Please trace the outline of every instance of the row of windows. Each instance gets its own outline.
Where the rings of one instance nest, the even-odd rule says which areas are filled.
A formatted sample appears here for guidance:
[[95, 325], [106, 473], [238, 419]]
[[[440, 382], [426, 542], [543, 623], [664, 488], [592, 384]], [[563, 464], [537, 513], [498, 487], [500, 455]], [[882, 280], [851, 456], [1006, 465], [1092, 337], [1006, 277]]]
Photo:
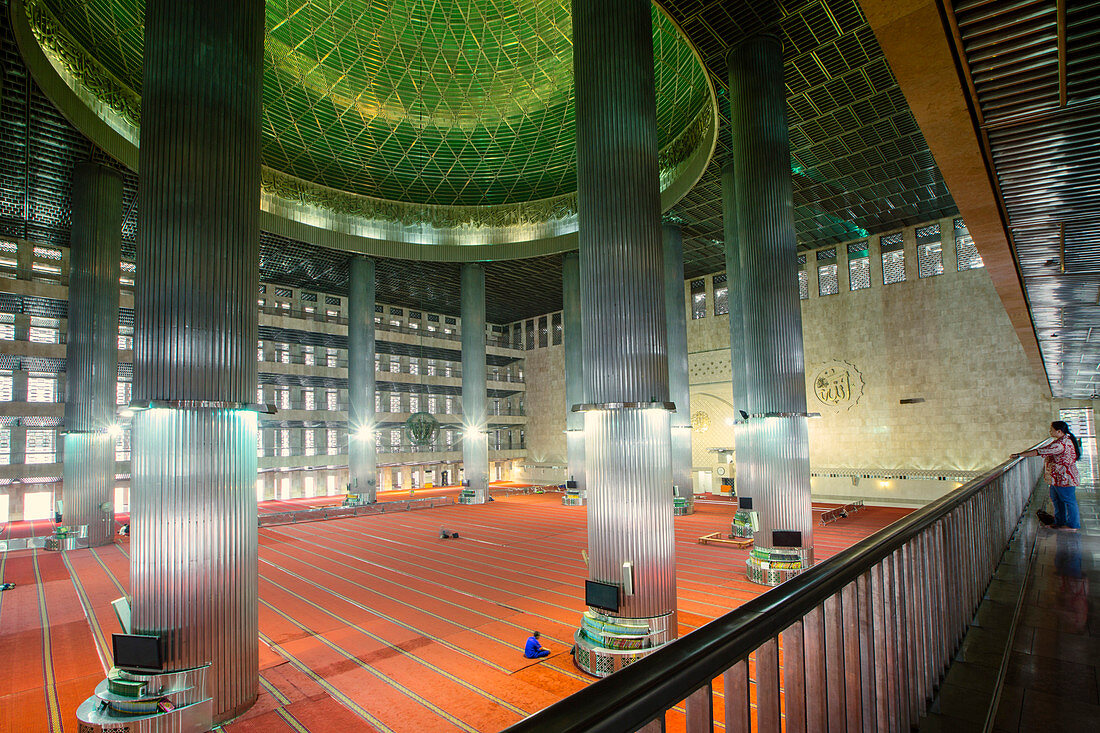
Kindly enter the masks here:
[[[269, 455], [287, 457], [294, 455], [339, 455], [347, 442], [346, 430], [329, 428], [301, 429], [301, 449], [292, 446], [292, 428], [281, 428], [268, 431], [260, 430], [257, 434], [257, 456]], [[27, 428], [24, 445], [24, 464], [57, 463], [57, 431], [53, 428]], [[525, 430], [518, 428], [513, 430], [503, 429], [490, 431], [489, 444], [490, 449], [511, 449], [523, 444]], [[375, 435], [376, 449], [381, 450], [388, 446], [392, 449], [406, 446], [403, 429], [378, 430]], [[116, 437], [115, 460], [126, 461], [131, 460], [131, 432], [125, 429]], [[461, 440], [461, 430], [442, 429], [435, 444], [439, 448], [451, 448]], [[11, 435], [9, 429], [1, 429], [0, 434], [0, 465], [8, 465], [11, 461]], [[268, 440], [274, 443], [265, 451], [265, 433], [269, 434]]]
[[528, 350], [562, 344], [563, 338], [563, 314], [561, 311], [499, 327], [499, 332], [504, 343], [510, 344], [512, 348]]
[[[809, 255], [817, 269], [818, 293], [821, 297], [840, 293], [837, 247], [830, 247], [808, 254], [798, 254], [800, 299], [809, 299], [809, 280], [806, 269]], [[935, 223], [915, 229], [917, 249], [917, 272], [919, 279], [943, 274], [944, 270], [940, 224]], [[896, 232], [880, 237], [882, 280], [887, 285], [905, 281], [907, 277], [903, 232]], [[871, 266], [868, 241], [863, 240], [846, 244], [849, 289], [855, 291], [871, 287]], [[958, 218], [953, 221], [957, 269], [963, 271], [984, 267], [984, 263], [962, 219]], [[699, 278], [689, 283], [692, 319], [707, 317], [707, 296], [705, 279]], [[713, 276], [714, 316], [728, 314], [728, 289], [725, 272]]]

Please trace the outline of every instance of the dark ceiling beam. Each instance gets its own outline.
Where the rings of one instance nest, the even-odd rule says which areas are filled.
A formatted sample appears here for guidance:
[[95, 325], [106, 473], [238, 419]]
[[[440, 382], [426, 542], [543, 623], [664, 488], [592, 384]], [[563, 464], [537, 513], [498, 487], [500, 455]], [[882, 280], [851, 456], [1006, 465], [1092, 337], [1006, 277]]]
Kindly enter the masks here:
[[958, 62], [951, 32], [935, 0], [859, 0], [869, 22], [978, 249], [1028, 360], [1050, 392], [1049, 380], [1033, 323], [1029, 303], [1022, 283], [992, 165], [980, 133], [975, 111], [977, 107]]

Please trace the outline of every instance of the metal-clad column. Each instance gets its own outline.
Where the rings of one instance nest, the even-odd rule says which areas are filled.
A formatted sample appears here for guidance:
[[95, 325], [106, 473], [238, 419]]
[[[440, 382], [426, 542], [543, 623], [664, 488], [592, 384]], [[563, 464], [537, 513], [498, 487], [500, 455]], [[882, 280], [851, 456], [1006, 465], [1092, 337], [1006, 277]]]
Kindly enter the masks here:
[[666, 219], [662, 226], [668, 349], [668, 376], [670, 397], [676, 408], [671, 418], [672, 482], [676, 489], [676, 515], [693, 513], [691, 420], [686, 315], [684, 304], [684, 276], [682, 230], [679, 222]]
[[[722, 194], [725, 246], [730, 339], [732, 391], [734, 414], [734, 489], [739, 495], [741, 478], [747, 479], [750, 469], [747, 460], [748, 435], [740, 411], [748, 412], [744, 334], [744, 308], [742, 290], [742, 274], [738, 231], [737, 208], [735, 196], [735, 173], [732, 161], [727, 161], [722, 167]], [[742, 456], [746, 458], [745, 464], [740, 463]]]
[[586, 483], [585, 474], [584, 418], [583, 413], [571, 410], [573, 405], [584, 403], [584, 373], [583, 336], [581, 318], [579, 252], [568, 252], [563, 257], [563, 301], [564, 351], [566, 390], [566, 433], [568, 478], [576, 482], [581, 497], [585, 496]]
[[738, 455], [742, 494], [750, 496], [760, 519], [748, 572], [751, 579], [773, 585], [812, 563], [813, 549], [803, 347], [792, 202], [792, 191], [781, 41], [776, 36], [760, 35], [746, 40], [729, 51], [731, 127], [734, 132], [732, 150], [740, 257], [749, 441], [744, 456]]
[[483, 266], [476, 263], [468, 263], [461, 266], [461, 324], [463, 439], [462, 446], [464, 474], [474, 495], [472, 503], [485, 503], [488, 491], [488, 457], [486, 363], [485, 275]]
[[141, 407], [134, 420], [131, 581], [133, 630], [162, 636], [167, 669], [184, 669], [212, 663], [207, 679], [216, 722], [233, 717], [255, 701], [258, 680], [256, 453], [257, 414], [247, 406], [255, 401], [257, 382], [258, 285], [261, 91], [265, 13], [263, 0], [241, 0], [228, 4], [213, 0], [150, 0], [146, 3], [134, 348], [134, 402]]
[[578, 160], [578, 195], [582, 325], [585, 372], [585, 455], [587, 463], [589, 578], [619, 586], [619, 611], [603, 612], [591, 606], [576, 636], [576, 662], [585, 670], [602, 677], [625, 661], [621, 648], [600, 630], [601, 616], [646, 630], [647, 652], [675, 636], [675, 580], [667, 343], [658, 177], [651, 10], [648, 0], [574, 0], [572, 7]]
[[376, 376], [375, 371], [375, 266], [374, 261], [366, 257], [354, 257], [351, 261], [349, 282], [348, 369], [349, 421], [348, 427], [349, 454], [349, 481], [352, 493], [359, 494], [362, 501], [375, 502], [377, 494], [377, 459], [374, 433]]
[[118, 431], [115, 425], [121, 224], [122, 220], [122, 180], [118, 173], [101, 165], [87, 163], [76, 166], [73, 179], [68, 331], [66, 355], [67, 371], [63, 476], [64, 522], [71, 526], [88, 525], [88, 543], [93, 546], [110, 543], [113, 535], [113, 509], [113, 492], [115, 471], [114, 444]]

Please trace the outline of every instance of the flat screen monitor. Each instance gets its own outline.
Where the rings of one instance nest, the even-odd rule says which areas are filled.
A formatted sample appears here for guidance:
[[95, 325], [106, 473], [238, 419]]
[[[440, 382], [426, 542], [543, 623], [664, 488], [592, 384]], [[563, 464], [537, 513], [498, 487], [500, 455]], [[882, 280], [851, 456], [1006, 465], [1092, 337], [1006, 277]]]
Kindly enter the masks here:
[[586, 605], [608, 611], [615, 612], [619, 611], [619, 589], [618, 585], [589, 580], [585, 581], [585, 593]]
[[772, 542], [774, 547], [802, 547], [802, 533], [798, 531], [774, 530], [772, 534], [773, 537]]
[[163, 668], [161, 640], [158, 636], [149, 635], [119, 634], [115, 633], [113, 637], [113, 648], [115, 665], [121, 669], [141, 671], [161, 672]]
[[578, 488], [577, 482], [573, 480], [567, 480], [566, 483], [566, 488], [569, 489], [574, 489]]
[[738, 497], [738, 505], [739, 509], [748, 510], [752, 510], [753, 506], [753, 501], [751, 497]]

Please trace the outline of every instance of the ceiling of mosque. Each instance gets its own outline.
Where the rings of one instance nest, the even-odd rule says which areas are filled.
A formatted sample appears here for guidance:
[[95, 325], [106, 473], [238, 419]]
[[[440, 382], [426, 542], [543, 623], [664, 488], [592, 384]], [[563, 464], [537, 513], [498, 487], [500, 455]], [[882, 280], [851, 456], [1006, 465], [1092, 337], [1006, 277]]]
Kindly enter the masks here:
[[1052, 1], [1029, 3], [1025, 12], [1012, 3], [985, 6], [953, 1], [947, 8], [967, 84], [985, 140], [987, 160], [996, 177], [1000, 206], [1007, 224], [1044, 365], [1055, 397], [1088, 399], [1100, 394], [1100, 200], [1100, 157], [1096, 156], [1100, 137], [1100, 15], [1098, 2], [1058, 3]]
[[[495, 206], [558, 198], [576, 193], [571, 28], [568, 0], [396, 0], [384, 3], [357, 1], [267, 0], [263, 102], [263, 163], [269, 169], [318, 186], [371, 198], [435, 206]], [[104, 92], [103, 74], [96, 78], [98, 96], [108, 100], [141, 93], [144, 0], [26, 0], [35, 34], [55, 63], [64, 62], [73, 76], [89, 80], [88, 66], [97, 65], [124, 88], [118, 95]], [[666, 147], [696, 123], [701, 112], [713, 108], [710, 88], [698, 57], [667, 16], [654, 6], [654, 58], [657, 83], [659, 146]], [[115, 111], [135, 117], [137, 112], [123, 104]], [[64, 33], [73, 43], [56, 39]]]
[[[783, 38], [795, 199], [795, 224], [800, 248], [812, 248], [953, 215], [957, 210], [856, 0], [661, 0], [663, 10], [682, 30], [702, 59], [712, 86], [717, 90], [719, 122], [717, 149], [698, 182], [672, 210], [684, 223], [685, 270], [688, 277], [724, 270], [720, 169], [730, 144], [726, 98], [725, 48], [753, 32], [773, 31]], [[101, 153], [71, 126], [28, 78], [5, 13], [0, 142], [0, 232], [64, 244], [68, 237], [68, 181], [73, 163]], [[494, 286], [489, 293], [490, 319], [499, 323], [561, 309], [560, 256], [545, 256], [491, 264]], [[347, 254], [266, 232], [261, 243], [263, 279], [338, 292], [346, 288]], [[395, 285], [386, 301], [454, 314], [458, 307], [457, 267], [388, 259], [379, 267]], [[98, 32], [122, 40], [104, 46], [120, 59], [140, 47], [133, 17], [118, 16]], [[59, 13], [76, 16], [101, 6], [96, 2], [49, 0]], [[127, 176], [125, 240], [134, 245], [133, 176]], [[442, 273], [437, 282], [403, 298], [399, 283], [428, 283], [436, 270]], [[526, 18], [546, 33], [548, 12]], [[286, 8], [287, 2], [268, 0], [268, 8]], [[561, 7], [565, 2], [539, 3], [538, 8]], [[105, 49], [104, 63], [114, 63]]]

